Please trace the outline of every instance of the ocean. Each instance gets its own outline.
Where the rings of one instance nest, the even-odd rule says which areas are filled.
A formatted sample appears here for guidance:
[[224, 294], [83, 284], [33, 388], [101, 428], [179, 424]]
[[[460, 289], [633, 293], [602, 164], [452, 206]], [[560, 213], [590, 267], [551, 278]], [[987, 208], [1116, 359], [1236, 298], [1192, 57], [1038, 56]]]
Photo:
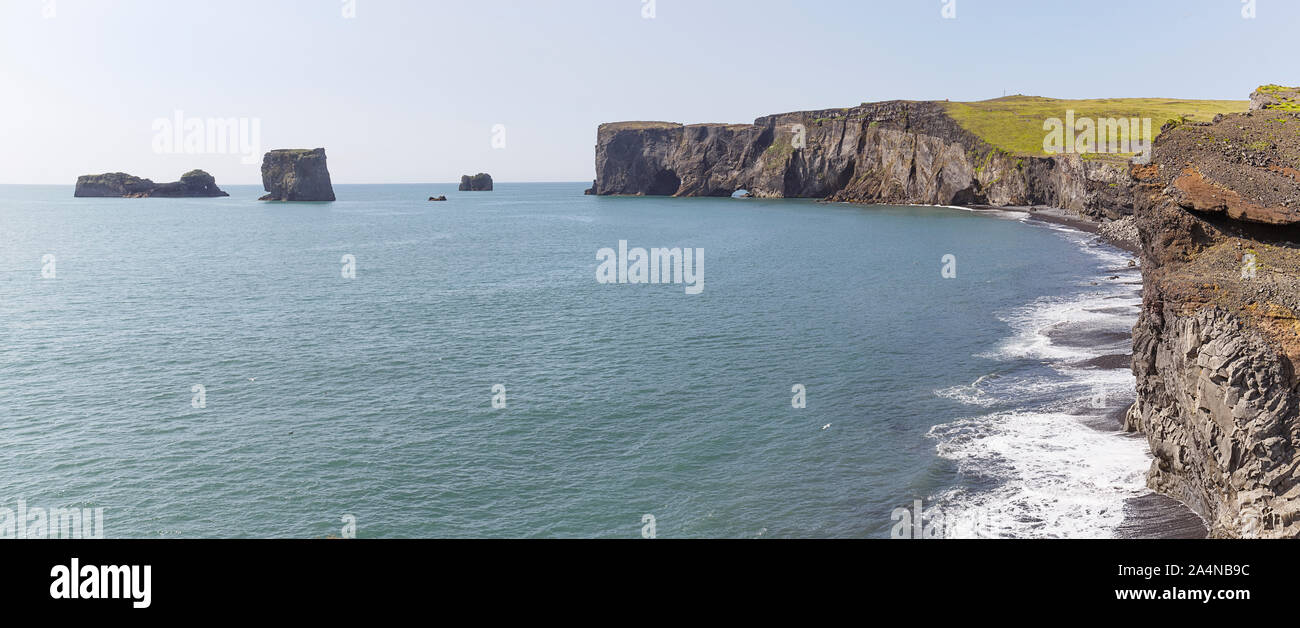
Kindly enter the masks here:
[[[1144, 439], [1120, 433], [1118, 416], [1135, 395], [1125, 356], [1140, 301], [1140, 275], [1127, 254], [1084, 233], [1010, 212], [729, 198], [589, 197], [582, 183], [497, 184], [495, 192], [458, 192], [455, 185], [337, 185], [337, 203], [263, 204], [259, 186], [228, 186], [229, 199], [73, 199], [71, 186], [0, 186], [0, 507], [102, 508], [105, 537], [329, 537], [431, 537], [887, 537], [905, 532], [919, 499], [924, 513], [917, 522], [943, 536], [1121, 537], [1127, 502], [1152, 495], [1143, 482], [1151, 460]], [[598, 282], [599, 250], [627, 247], [699, 250], [697, 294], [671, 283]]]

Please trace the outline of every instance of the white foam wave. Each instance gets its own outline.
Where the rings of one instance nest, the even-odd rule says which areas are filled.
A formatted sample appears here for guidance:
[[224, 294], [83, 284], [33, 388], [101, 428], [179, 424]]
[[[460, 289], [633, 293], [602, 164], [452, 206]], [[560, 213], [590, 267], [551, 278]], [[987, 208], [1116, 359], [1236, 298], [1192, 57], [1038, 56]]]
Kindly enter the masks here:
[[995, 479], [999, 485], [987, 491], [956, 489], [939, 496], [947, 535], [957, 537], [1023, 538], [1028, 537], [1071, 538], [1109, 538], [1124, 519], [1123, 501], [1146, 493], [1145, 471], [1150, 459], [1144, 442], [1118, 432], [1101, 432], [1081, 424], [1077, 417], [1065, 413], [1009, 411], [934, 426], [928, 435], [936, 439], [939, 455], [955, 461], [961, 472]]
[[1036, 377], [1004, 376], [995, 373], [983, 376], [970, 384], [955, 386], [935, 391], [937, 396], [980, 407], [992, 407], [1002, 405], [1029, 403], [1042, 398], [1059, 396], [1069, 383], [1058, 378]]
[[1128, 267], [1129, 254], [1107, 245], [1098, 245], [1094, 236], [1063, 225], [1033, 223], [1054, 230], [1095, 257], [1103, 277], [1119, 275], [1121, 280], [1098, 279], [1096, 288], [1070, 296], [1040, 298], [1001, 317], [1012, 328], [1012, 335], [983, 357], [1004, 361], [1041, 360], [1052, 368], [1020, 364], [1029, 374], [985, 376], [970, 384], [935, 391], [937, 395], [982, 408], [991, 413], [938, 425], [928, 431], [940, 456], [954, 461], [962, 474], [989, 481], [990, 489], [958, 487], [936, 496], [946, 537], [1036, 537], [1085, 538], [1110, 537], [1124, 519], [1124, 500], [1147, 493], [1144, 480], [1150, 457], [1145, 441], [1116, 431], [1096, 430], [1081, 419], [1110, 413], [1134, 396], [1135, 381], [1127, 368], [1099, 369], [1080, 364], [1088, 359], [1132, 350], [1128, 336], [1139, 313], [1141, 300], [1138, 269]]
[[1108, 290], [1096, 291], [1069, 297], [1045, 297], [1000, 317], [1013, 328], [1013, 335], [992, 352], [979, 356], [995, 359], [1037, 359], [1071, 361], [1080, 361], [1119, 351], [1128, 352], [1124, 342], [1117, 339], [1111, 343], [1082, 346], [1057, 343], [1052, 336], [1068, 333], [1085, 334], [1128, 334], [1135, 322], [1140, 301], [1128, 287], [1116, 286]]
[[1063, 411], [1076, 411], [1085, 406], [1100, 412], [1124, 400], [1131, 400], [1135, 393], [1134, 377], [1125, 369], [1097, 369], [1061, 366], [1052, 366], [1057, 375], [1034, 377], [987, 375], [970, 384], [955, 386], [935, 391], [936, 396], [983, 408], [1006, 407], [1035, 407]]

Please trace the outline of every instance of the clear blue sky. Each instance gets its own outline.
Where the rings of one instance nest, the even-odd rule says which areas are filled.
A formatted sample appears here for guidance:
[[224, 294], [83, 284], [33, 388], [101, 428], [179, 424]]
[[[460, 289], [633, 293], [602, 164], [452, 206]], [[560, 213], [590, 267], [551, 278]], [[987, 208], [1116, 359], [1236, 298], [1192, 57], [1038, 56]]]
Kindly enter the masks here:
[[[500, 181], [590, 181], [597, 124], [607, 121], [642, 119], [693, 122], [748, 122], [764, 114], [897, 98], [979, 100], [1014, 93], [1062, 97], [1147, 96], [1244, 99], [1260, 83], [1300, 84], [1295, 52], [1300, 1], [1256, 0], [1256, 19], [1242, 19], [1242, 0], [956, 0], [957, 19], [942, 18], [943, 0], [655, 0], [655, 19], [642, 18], [643, 0], [355, 0], [356, 18], [343, 18], [344, 0], [0, 0], [0, 183], [73, 183], [77, 175], [119, 170], [165, 182], [194, 167], [209, 170], [220, 184], [260, 183], [259, 165], [243, 165], [237, 155], [157, 154], [151, 122], [180, 110], [196, 118], [258, 118], [262, 149], [325, 146], [336, 183], [444, 182], [484, 170]], [[506, 125], [506, 149], [491, 147], [493, 124]]]

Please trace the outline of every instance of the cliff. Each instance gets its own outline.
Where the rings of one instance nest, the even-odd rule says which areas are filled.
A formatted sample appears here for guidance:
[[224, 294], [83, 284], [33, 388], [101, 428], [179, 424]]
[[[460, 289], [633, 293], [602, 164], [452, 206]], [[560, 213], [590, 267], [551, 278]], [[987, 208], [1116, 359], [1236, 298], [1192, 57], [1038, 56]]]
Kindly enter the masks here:
[[229, 195], [216, 186], [214, 177], [202, 170], [193, 170], [186, 173], [176, 182], [157, 184], [148, 179], [144, 179], [123, 173], [108, 173], [97, 175], [84, 175], [78, 178], [73, 197], [120, 197], [133, 198], [156, 197], [224, 197]]
[[1214, 122], [1170, 127], [1156, 139], [1152, 164], [1134, 169], [1136, 221], [1143, 250], [1144, 305], [1134, 332], [1134, 366], [1139, 398], [1127, 417], [1127, 428], [1145, 433], [1155, 458], [1147, 479], [1152, 488], [1182, 500], [1208, 521], [1212, 537], [1300, 537], [1300, 395], [1295, 368], [1300, 355], [1300, 240], [1300, 116], [1282, 99], [1257, 99], [1251, 112], [1217, 117]]
[[258, 200], [271, 201], [332, 201], [336, 200], [327, 166], [325, 150], [321, 148], [314, 149], [278, 149], [265, 153], [261, 170], [264, 189], [269, 193]]
[[491, 175], [484, 173], [479, 173], [475, 175], [463, 175], [459, 187], [459, 191], [493, 191], [493, 181]]
[[602, 195], [729, 196], [742, 188], [758, 198], [801, 197], [855, 202], [950, 205], [1049, 205], [1073, 210], [1085, 215], [1119, 217], [1132, 212], [1127, 171], [1124, 161], [1087, 159], [1075, 154], [1026, 157], [994, 146], [959, 125], [938, 102], [890, 101], [842, 109], [797, 112], [763, 117], [748, 125], [701, 124], [689, 125], [661, 122], [625, 122], [600, 125], [596, 138], [596, 179], [588, 193]]

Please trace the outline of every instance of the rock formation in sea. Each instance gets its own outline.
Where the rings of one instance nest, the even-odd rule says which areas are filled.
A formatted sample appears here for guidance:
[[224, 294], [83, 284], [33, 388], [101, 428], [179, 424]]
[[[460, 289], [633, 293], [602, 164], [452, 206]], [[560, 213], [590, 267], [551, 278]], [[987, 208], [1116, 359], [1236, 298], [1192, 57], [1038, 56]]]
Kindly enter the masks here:
[[597, 177], [587, 194], [613, 195], [729, 196], [743, 188], [756, 198], [823, 198], [834, 201], [951, 205], [1048, 205], [1073, 210], [1086, 216], [1117, 218], [1132, 212], [1127, 164], [1083, 158], [1076, 154], [1018, 156], [991, 145], [959, 125], [944, 109], [944, 103], [925, 101], [887, 101], [848, 108], [798, 112], [761, 117], [752, 124], [682, 124], [663, 122], [622, 122], [603, 124], [598, 128], [595, 163]]
[[74, 197], [117, 197], [134, 198], [157, 197], [224, 197], [229, 195], [217, 187], [213, 176], [202, 170], [193, 170], [183, 174], [178, 182], [156, 184], [149, 179], [144, 179], [120, 172], [95, 175], [84, 175], [78, 178], [74, 193]]
[[265, 154], [261, 170], [264, 189], [269, 193], [258, 200], [271, 201], [336, 201], [327, 165], [325, 151], [322, 147], [313, 149], [279, 149], [270, 151]]
[[1156, 139], [1152, 164], [1134, 168], [1137, 225], [1143, 247], [1144, 305], [1134, 332], [1134, 366], [1139, 398], [1127, 417], [1128, 428], [1146, 434], [1155, 458], [1148, 477], [1150, 487], [1181, 500], [1207, 520], [1212, 537], [1299, 537], [1300, 533], [1300, 401], [1296, 367], [1300, 362], [1300, 172], [1300, 113], [1280, 99], [1244, 113], [1216, 117], [1212, 123], [1171, 125]]
[[435, 197], [433, 196], [429, 197], [427, 201], [447, 201], [447, 197], [444, 195], [440, 195]]
[[463, 175], [459, 187], [459, 191], [493, 191], [493, 186], [492, 178], [489, 174], [483, 173], [479, 173], [475, 175]]

